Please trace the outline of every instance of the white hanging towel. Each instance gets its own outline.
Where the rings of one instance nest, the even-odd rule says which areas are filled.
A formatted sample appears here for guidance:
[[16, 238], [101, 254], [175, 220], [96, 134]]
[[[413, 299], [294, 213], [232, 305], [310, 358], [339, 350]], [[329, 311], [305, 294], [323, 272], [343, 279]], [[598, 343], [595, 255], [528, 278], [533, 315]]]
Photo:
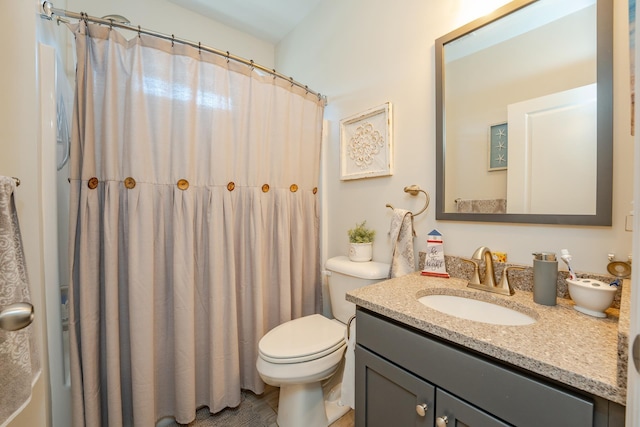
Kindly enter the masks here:
[[448, 278], [450, 277], [446, 270], [443, 245], [443, 239], [441, 233], [435, 229], [428, 234], [426, 256], [424, 268], [421, 273], [422, 275]]
[[390, 270], [390, 278], [399, 277], [415, 271], [414, 251], [413, 244], [413, 238], [415, 234], [413, 228], [413, 216], [411, 212], [403, 209], [394, 209], [390, 230], [390, 238], [394, 245]]
[[347, 341], [347, 347], [345, 353], [345, 363], [341, 389], [340, 405], [344, 406], [348, 406], [355, 410], [355, 337], [356, 327], [355, 329], [356, 320], [354, 319], [351, 323], [348, 332], [345, 332], [345, 338]]
[[[0, 427], [6, 426], [31, 400], [32, 387], [40, 374], [40, 360], [32, 330], [32, 325], [20, 330], [12, 331], [0, 330]], [[12, 178], [0, 176], [0, 310], [13, 303], [26, 302], [30, 303], [30, 299], [27, 274], [17, 215], [13, 198], [15, 183]]]

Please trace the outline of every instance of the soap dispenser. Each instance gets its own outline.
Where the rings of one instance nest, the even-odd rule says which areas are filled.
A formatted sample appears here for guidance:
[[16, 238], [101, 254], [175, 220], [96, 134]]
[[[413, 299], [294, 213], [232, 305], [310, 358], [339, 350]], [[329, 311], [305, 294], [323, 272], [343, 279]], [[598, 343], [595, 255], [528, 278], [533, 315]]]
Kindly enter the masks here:
[[556, 305], [557, 299], [557, 286], [558, 264], [555, 253], [551, 252], [537, 252], [533, 254], [534, 258], [533, 263], [533, 298], [536, 303], [549, 306]]

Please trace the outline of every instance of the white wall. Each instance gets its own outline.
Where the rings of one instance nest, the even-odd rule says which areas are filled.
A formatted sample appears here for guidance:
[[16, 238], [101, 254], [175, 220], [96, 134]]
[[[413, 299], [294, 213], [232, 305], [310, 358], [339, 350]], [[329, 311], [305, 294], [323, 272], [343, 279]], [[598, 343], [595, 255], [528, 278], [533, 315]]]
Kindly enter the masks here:
[[116, 14], [124, 16], [135, 26], [139, 25], [143, 28], [169, 35], [173, 34], [179, 38], [201, 43], [247, 59], [252, 59], [256, 62], [269, 68], [273, 68], [274, 60], [274, 44], [259, 39], [181, 7], [167, 0], [67, 0], [67, 10], [75, 12], [85, 12], [92, 16], [100, 17], [110, 14]]
[[[323, 223], [327, 237], [326, 253], [331, 256], [347, 253], [346, 230], [364, 219], [379, 232], [374, 247], [374, 260], [386, 262], [390, 261], [392, 245], [387, 236], [392, 213], [384, 204], [415, 210], [422, 208], [423, 197], [417, 199], [402, 192], [405, 185], [418, 184], [435, 198], [435, 67], [434, 40], [507, 1], [479, 2], [475, 0], [402, 0], [402, 6], [385, 0], [324, 0], [305, 21], [276, 46], [276, 67], [329, 97], [324, 117], [329, 121], [322, 194], [326, 216]], [[631, 251], [631, 233], [624, 231], [625, 215], [631, 210], [633, 165], [633, 141], [629, 131], [629, 86], [627, 1], [615, 0], [614, 109], [614, 190], [613, 227], [560, 226], [442, 221], [435, 221], [435, 201], [426, 213], [415, 218], [416, 250], [425, 250], [427, 233], [436, 227], [444, 236], [445, 254], [469, 257], [477, 247], [485, 245], [496, 251], [507, 251], [510, 262], [532, 265], [531, 251], [558, 251], [568, 248], [574, 257], [574, 268], [580, 271], [606, 273], [607, 253], [614, 253], [623, 261]], [[393, 102], [394, 116], [395, 171], [393, 176], [341, 182], [339, 178], [339, 120], [387, 101]], [[482, 5], [490, 9], [478, 10]]]
[[38, 152], [39, 134], [39, 114], [36, 84], [36, 10], [32, 1], [0, 0], [0, 15], [9, 17], [0, 27], [0, 39], [12, 41], [3, 44], [3, 65], [0, 69], [0, 125], [0, 175], [20, 177], [21, 181], [15, 196], [30, 284], [31, 297], [35, 312], [34, 329], [40, 346], [42, 373], [34, 388], [31, 403], [8, 425], [12, 427], [49, 426], [48, 409], [48, 358], [46, 334], [46, 311], [44, 297], [44, 277], [40, 215], [42, 211]]

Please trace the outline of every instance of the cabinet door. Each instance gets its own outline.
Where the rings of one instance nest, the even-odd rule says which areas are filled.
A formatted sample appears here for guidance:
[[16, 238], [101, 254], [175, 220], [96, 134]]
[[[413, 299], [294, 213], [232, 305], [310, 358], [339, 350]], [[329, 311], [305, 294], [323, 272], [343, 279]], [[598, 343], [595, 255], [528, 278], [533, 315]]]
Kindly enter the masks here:
[[432, 427], [434, 423], [434, 413], [433, 409], [435, 390], [432, 385], [357, 345], [355, 350], [356, 364], [356, 399], [355, 422], [356, 427], [378, 427], [401, 426]]
[[435, 410], [436, 426], [457, 427], [499, 427], [510, 426], [510, 424], [505, 423], [477, 408], [439, 388], [436, 390], [436, 406]]

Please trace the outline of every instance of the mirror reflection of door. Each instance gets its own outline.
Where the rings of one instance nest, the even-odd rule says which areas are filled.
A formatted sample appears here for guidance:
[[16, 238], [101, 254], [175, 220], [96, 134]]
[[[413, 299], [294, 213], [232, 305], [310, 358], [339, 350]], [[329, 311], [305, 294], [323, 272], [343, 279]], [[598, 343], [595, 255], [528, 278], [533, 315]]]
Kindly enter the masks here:
[[547, 213], [550, 205], [554, 207], [554, 212], [561, 214], [595, 214], [596, 204], [597, 162], [597, 101], [596, 84], [578, 88], [508, 105], [509, 140], [511, 148], [508, 154], [509, 169], [507, 175], [507, 213]]

